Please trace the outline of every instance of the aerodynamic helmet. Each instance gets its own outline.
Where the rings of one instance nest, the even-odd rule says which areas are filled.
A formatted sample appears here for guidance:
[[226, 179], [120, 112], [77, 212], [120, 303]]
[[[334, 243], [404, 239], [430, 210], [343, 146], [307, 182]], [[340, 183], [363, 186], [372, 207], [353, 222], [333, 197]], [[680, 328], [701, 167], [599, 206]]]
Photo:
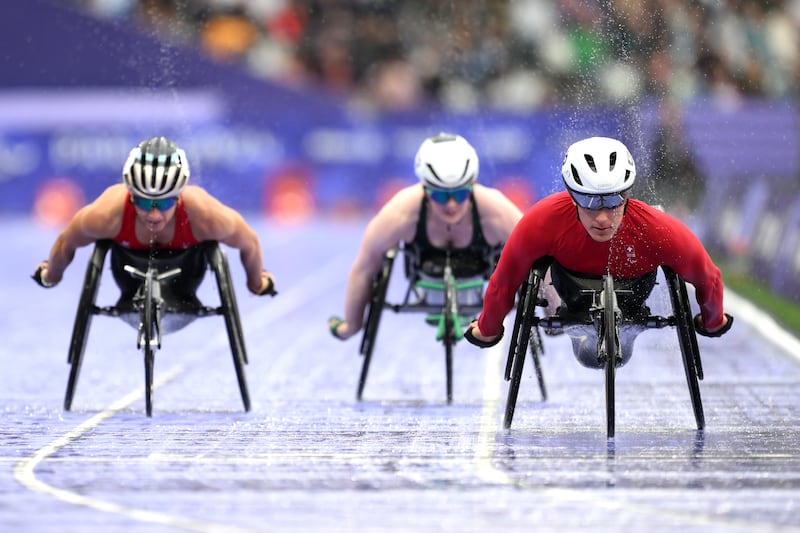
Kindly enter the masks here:
[[605, 195], [626, 193], [634, 184], [636, 173], [634, 161], [629, 151], [623, 143], [615, 139], [604, 137], [591, 137], [572, 144], [567, 150], [562, 168], [562, 177], [567, 188], [570, 192], [586, 195]]
[[189, 168], [185, 153], [172, 141], [164, 137], [153, 137], [139, 143], [130, 153], [123, 169], [123, 179], [130, 192], [136, 196], [152, 199], [159, 199], [177, 196], [187, 184], [190, 174]]
[[479, 160], [475, 150], [466, 139], [458, 135], [446, 133], [440, 133], [425, 140], [420, 147], [415, 158], [415, 173], [424, 186], [436, 189], [457, 189], [471, 186], [477, 179], [479, 168]]

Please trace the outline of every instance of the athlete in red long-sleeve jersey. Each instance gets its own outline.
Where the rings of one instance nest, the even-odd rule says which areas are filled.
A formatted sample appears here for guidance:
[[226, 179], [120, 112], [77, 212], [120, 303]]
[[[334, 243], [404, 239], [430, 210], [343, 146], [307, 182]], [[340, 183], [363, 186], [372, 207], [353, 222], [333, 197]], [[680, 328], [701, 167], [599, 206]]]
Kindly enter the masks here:
[[[620, 300], [623, 316], [647, 311], [644, 305], [655, 283], [656, 271], [659, 266], [668, 266], [694, 287], [701, 312], [695, 318], [696, 332], [708, 336], [720, 336], [730, 329], [734, 319], [723, 311], [723, 284], [720, 272], [697, 237], [679, 220], [645, 203], [628, 197], [636, 176], [635, 164], [627, 148], [618, 140], [594, 136], [569, 146], [562, 169], [562, 177], [567, 190], [548, 196], [531, 207], [513, 230], [503, 250], [497, 267], [489, 281], [480, 318], [468, 326], [466, 337], [474, 344], [484, 347], [496, 344], [502, 338], [504, 318], [513, 307], [516, 293], [535, 263], [546, 256], [552, 258], [550, 270], [554, 287], [563, 301], [558, 312], [572, 314], [587, 313], [591, 300], [581, 289], [580, 279], [599, 278], [608, 271], [617, 280], [627, 281], [633, 292]], [[580, 361], [588, 366], [593, 363], [578, 353], [578, 345], [574, 336], [573, 343]]]

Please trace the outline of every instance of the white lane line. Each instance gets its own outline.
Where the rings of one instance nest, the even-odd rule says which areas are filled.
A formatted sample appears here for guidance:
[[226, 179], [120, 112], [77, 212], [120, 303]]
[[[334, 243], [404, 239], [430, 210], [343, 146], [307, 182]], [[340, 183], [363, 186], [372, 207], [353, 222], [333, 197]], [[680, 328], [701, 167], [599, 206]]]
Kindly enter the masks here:
[[800, 360], [800, 340], [777, 323], [772, 317], [749, 301], [726, 288], [725, 295], [726, 306], [737, 320], [742, 320], [750, 325], [766, 339], [795, 359]]
[[480, 417], [478, 439], [473, 459], [473, 463], [479, 476], [488, 482], [506, 485], [513, 485], [517, 482], [505, 473], [494, 467], [493, 462], [495, 447], [495, 437], [498, 427], [498, 419], [497, 415], [500, 395], [500, 385], [505, 382], [501, 370], [501, 363], [509, 348], [508, 337], [504, 341], [487, 350], [486, 369], [484, 373], [484, 387], [482, 397], [482, 409]]
[[[496, 431], [499, 429], [497, 412], [499, 406], [500, 384], [505, 382], [500, 369], [500, 363], [508, 351], [508, 340], [488, 349], [478, 440], [473, 458], [473, 465], [481, 479], [491, 483], [512, 486], [524, 490], [535, 491], [557, 501], [566, 503], [576, 502], [606, 509], [611, 512], [632, 513], [647, 515], [680, 518], [690, 523], [708, 527], [741, 527], [754, 532], [769, 532], [778, 527], [772, 524], [685, 511], [657, 507], [653, 504], [631, 502], [622, 497], [613, 500], [606, 492], [597, 493], [568, 488], [548, 487], [529, 483], [521, 479], [516, 479], [497, 468], [493, 464]], [[732, 311], [742, 315], [743, 320], [754, 324], [758, 321], [772, 324], [790, 337], [785, 346], [794, 346], [790, 343], [799, 341], [787, 333], [762, 312], [737, 295], [731, 298], [731, 293], [726, 292], [726, 298]], [[800, 531], [798, 528], [785, 529], [781, 525], [780, 530], [793, 531]], [[758, 330], [766, 336], [765, 330]], [[506, 322], [506, 331], [510, 331]], [[513, 312], [507, 320], [514, 316]], [[773, 326], [767, 325], [768, 330]]]
[[[14, 468], [14, 477], [21, 484], [31, 490], [44, 493], [66, 502], [104, 512], [116, 514], [140, 521], [159, 524], [203, 533], [264, 531], [263, 529], [241, 528], [190, 519], [174, 515], [126, 506], [85, 496], [73, 491], [56, 487], [36, 478], [35, 469], [40, 463], [100, 425], [104, 421], [144, 396], [143, 387], [131, 392], [44, 447], [18, 462]], [[329, 274], [351, 260], [350, 254], [342, 254], [318, 268], [297, 284], [298, 289], [290, 289], [261, 311], [248, 316], [247, 324], [256, 321], [260, 324], [292, 312], [318, 295], [320, 291], [340, 282], [338, 278]], [[154, 390], [177, 377], [186, 370], [186, 365], [181, 364], [170, 369], [152, 383]], [[197, 360], [215, 348], [212, 341], [202, 353], [192, 360]], [[227, 334], [221, 336], [227, 343]]]
[[[137, 389], [113, 403], [106, 409], [83, 422], [67, 433], [18, 463], [14, 469], [14, 477], [24, 486], [31, 490], [47, 494], [65, 502], [90, 508], [99, 511], [121, 515], [136, 520], [194, 531], [207, 532], [235, 531], [234, 528], [212, 524], [171, 515], [122, 505], [85, 496], [73, 491], [59, 488], [39, 480], [34, 473], [37, 465], [66, 446], [77, 440], [115, 414], [141, 398], [144, 394], [143, 389]], [[153, 389], [158, 388], [176, 377], [186, 369], [183, 365], [178, 365], [167, 371], [160, 379], [154, 380]]]

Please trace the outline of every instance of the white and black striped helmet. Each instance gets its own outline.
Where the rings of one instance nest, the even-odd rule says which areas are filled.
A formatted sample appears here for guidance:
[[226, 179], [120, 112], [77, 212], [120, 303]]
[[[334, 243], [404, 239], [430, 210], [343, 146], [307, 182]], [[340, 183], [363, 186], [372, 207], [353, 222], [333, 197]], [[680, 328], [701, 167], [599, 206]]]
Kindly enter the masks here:
[[153, 137], [143, 141], [131, 151], [123, 169], [123, 176], [124, 182], [133, 195], [150, 199], [159, 199], [177, 196], [187, 184], [190, 174], [188, 163], [184, 151], [178, 148], [175, 143], [164, 137]]
[[456, 189], [468, 187], [477, 180], [479, 169], [479, 160], [475, 150], [466, 139], [458, 135], [441, 133], [425, 140], [420, 147], [415, 158], [415, 173], [424, 186], [436, 189]]

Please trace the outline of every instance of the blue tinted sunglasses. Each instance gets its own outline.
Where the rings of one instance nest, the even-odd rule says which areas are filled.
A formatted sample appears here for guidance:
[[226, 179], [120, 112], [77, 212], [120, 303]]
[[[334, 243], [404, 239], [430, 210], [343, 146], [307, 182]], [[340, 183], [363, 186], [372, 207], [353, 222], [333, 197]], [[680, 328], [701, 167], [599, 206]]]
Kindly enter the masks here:
[[166, 211], [172, 208], [177, 203], [177, 197], [172, 197], [160, 199], [150, 199], [136, 196], [132, 196], [132, 203], [138, 208], [148, 212], [154, 209], [161, 211]]
[[582, 208], [589, 210], [614, 209], [622, 205], [627, 198], [626, 192], [602, 195], [586, 194], [580, 193], [573, 191], [569, 191], [576, 204]]
[[472, 192], [472, 187], [450, 190], [445, 190], [426, 188], [426, 193], [431, 200], [440, 205], [446, 205], [451, 198], [457, 203], [460, 204], [466, 201], [470, 196]]

